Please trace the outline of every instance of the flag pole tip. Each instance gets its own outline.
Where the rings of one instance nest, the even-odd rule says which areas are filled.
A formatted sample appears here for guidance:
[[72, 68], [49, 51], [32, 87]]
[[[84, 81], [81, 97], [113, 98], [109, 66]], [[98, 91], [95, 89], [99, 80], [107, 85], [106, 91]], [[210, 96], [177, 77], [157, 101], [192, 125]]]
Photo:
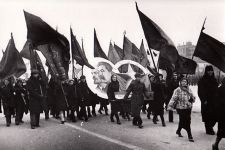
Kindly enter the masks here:
[[138, 11], [138, 6], [136, 1], [135, 0], [136, 8]]

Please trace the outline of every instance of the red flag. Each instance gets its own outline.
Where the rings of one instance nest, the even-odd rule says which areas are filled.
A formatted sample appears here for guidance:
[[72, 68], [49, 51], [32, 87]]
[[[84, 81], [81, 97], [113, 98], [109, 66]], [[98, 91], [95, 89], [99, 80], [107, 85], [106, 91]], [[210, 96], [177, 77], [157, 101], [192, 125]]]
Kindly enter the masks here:
[[221, 71], [225, 72], [225, 45], [219, 41], [212, 37], [208, 35], [203, 32], [201, 32], [193, 56], [196, 56], [207, 62], [208, 62], [219, 68]]
[[175, 65], [176, 62], [179, 56], [177, 50], [172, 41], [159, 26], [144, 14], [138, 9], [137, 2], [136, 4], [136, 8], [141, 22], [145, 37], [147, 41], [149, 48], [151, 48], [160, 51], [161, 57], [169, 61], [167, 62]]
[[184, 74], [195, 74], [195, 69], [196, 71], [197, 64], [194, 60], [186, 58], [182, 56], [179, 56], [178, 60], [176, 64], [175, 70], [177, 73]]
[[142, 40], [140, 48], [141, 57], [140, 58], [140, 63], [142, 66], [146, 68], [149, 64], [150, 66], [149, 60], [148, 60], [146, 51], [144, 47], [143, 40]]
[[24, 11], [25, 18], [27, 26], [27, 39], [31, 40], [34, 48], [41, 51], [45, 57], [52, 71], [51, 70], [53, 76], [59, 77], [59, 79], [64, 79], [68, 77], [69, 62], [70, 58], [69, 43], [65, 36], [62, 35], [56, 31], [45, 22], [39, 17]]
[[94, 28], [94, 57], [101, 57], [108, 60], [107, 56], [106, 56], [101, 47], [97, 38], [96, 31]]
[[114, 43], [114, 47], [119, 56], [122, 61], [123, 58], [123, 49], [119, 47], [119, 46]]
[[70, 27], [71, 41], [71, 45], [72, 55], [72, 59], [75, 59], [78, 64], [82, 66], [85, 65], [90, 68], [93, 69], [94, 69], [94, 67], [90, 65], [86, 57], [79, 44], [77, 40], [76, 39], [76, 38], [73, 34], [72, 30]]
[[119, 61], [121, 60], [117, 52], [113, 46], [111, 42], [110, 42], [108, 54], [108, 58], [110, 62], [111, 61], [114, 65], [115, 64]]
[[3, 56], [1, 61], [0, 64], [0, 79], [4, 79], [14, 75], [15, 76], [18, 78], [19, 77], [26, 72], [26, 67], [24, 62], [18, 51], [15, 46], [14, 40], [12, 35], [11, 34], [11, 39], [9, 41]]

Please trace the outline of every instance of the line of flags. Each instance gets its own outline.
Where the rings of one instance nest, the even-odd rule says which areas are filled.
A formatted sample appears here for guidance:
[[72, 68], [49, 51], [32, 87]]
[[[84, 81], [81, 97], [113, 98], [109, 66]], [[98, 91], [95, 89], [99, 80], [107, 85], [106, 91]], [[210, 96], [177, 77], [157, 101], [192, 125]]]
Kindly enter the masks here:
[[[23, 61], [22, 57], [30, 59], [31, 69], [37, 69], [42, 73], [43, 78], [47, 79], [47, 77], [42, 63], [36, 50], [40, 51], [46, 59], [46, 63], [52, 76], [57, 78], [60, 80], [68, 79], [68, 74], [70, 59], [70, 47], [68, 39], [50, 26], [39, 17], [25, 11], [24, 14], [27, 27], [27, 40], [20, 54], [16, 49], [12, 34], [10, 39], [4, 54], [3, 52], [3, 57], [0, 63], [0, 79], [4, 79], [13, 75], [17, 77], [26, 72], [26, 67]], [[124, 33], [123, 48], [121, 48], [114, 43], [113, 45], [110, 40], [109, 46], [108, 57], [104, 52], [101, 47], [97, 37], [96, 31], [94, 28], [94, 57], [101, 57], [110, 61], [114, 64], [122, 60], [132, 60], [139, 63], [144, 67], [149, 69], [150, 72], [157, 72], [157, 68], [173, 71], [183, 74], [194, 74], [197, 66], [195, 61], [179, 55], [177, 50], [173, 42], [165, 32], [153, 21], [140, 11], [136, 2], [136, 7], [149, 49], [146, 51], [143, 40], [141, 42], [140, 48], [139, 48], [127, 38]], [[193, 55], [212, 64], [217, 67], [222, 71], [225, 72], [225, 45], [212, 37], [203, 32], [204, 28], [204, 24], [197, 43], [195, 51]], [[72, 57], [73, 75], [74, 73], [74, 59], [77, 64], [94, 69], [94, 67], [89, 63], [85, 53], [82, 40], [82, 48], [73, 33], [72, 28], [70, 28]], [[151, 49], [153, 49], [160, 52], [157, 67], [149, 68], [150, 64], [148, 55], [155, 56]], [[125, 72], [132, 69], [136, 72], [140, 71], [135, 66], [130, 65], [121, 67], [121, 72]]]

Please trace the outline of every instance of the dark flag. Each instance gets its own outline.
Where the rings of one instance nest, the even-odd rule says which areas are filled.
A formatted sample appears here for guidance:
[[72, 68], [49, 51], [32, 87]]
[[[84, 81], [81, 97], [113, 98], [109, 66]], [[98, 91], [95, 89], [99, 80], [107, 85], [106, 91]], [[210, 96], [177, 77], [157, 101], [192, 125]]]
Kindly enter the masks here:
[[20, 53], [21, 56], [25, 58], [30, 60], [30, 64], [31, 70], [34, 69], [40, 70], [39, 71], [42, 79], [47, 85], [48, 79], [48, 78], [45, 71], [43, 64], [41, 61], [41, 60], [38, 54], [35, 50], [31, 49], [33, 48], [32, 43], [30, 40], [27, 40], [23, 48]]
[[19, 77], [26, 72], [26, 67], [24, 62], [18, 51], [15, 46], [14, 40], [12, 35], [11, 34], [11, 39], [9, 41], [3, 56], [1, 61], [0, 64], [0, 79], [4, 79], [6, 78], [14, 75], [15, 76], [18, 78]]
[[136, 4], [136, 8], [141, 22], [145, 37], [147, 41], [149, 48], [160, 51], [161, 57], [169, 61], [167, 62], [175, 65], [176, 62], [179, 56], [177, 50], [172, 41], [159, 26], [144, 14], [138, 9], [137, 2]]
[[110, 42], [108, 54], [108, 58], [110, 62], [111, 61], [114, 65], [115, 64], [119, 61], [121, 60], [117, 52], [113, 46], [111, 42]]
[[71, 45], [72, 55], [72, 59], [74, 59], [77, 61], [75, 62], [82, 66], [85, 65], [90, 68], [93, 69], [94, 69], [94, 67], [90, 65], [85, 55], [78, 42], [76, 39], [76, 38], [73, 34], [72, 30], [70, 27], [71, 41]]
[[178, 60], [175, 67], [175, 71], [180, 74], [195, 74], [195, 69], [196, 71], [197, 64], [194, 60], [186, 58], [182, 56], [179, 56]]
[[94, 28], [94, 57], [101, 57], [108, 60], [108, 59], [106, 55], [103, 51], [101, 47], [97, 38], [96, 31]]
[[114, 43], [114, 47], [119, 56], [122, 61], [123, 59], [123, 49], [119, 47], [119, 46]]
[[70, 59], [69, 43], [65, 36], [62, 35], [55, 30], [51, 27], [39, 17], [24, 11], [25, 18], [27, 26], [27, 39], [32, 41], [32, 45], [34, 49], [40, 50], [45, 57], [48, 63], [51, 70], [52, 75], [58, 77], [60, 78], [58, 79], [63, 79], [68, 78], [69, 61]]
[[145, 49], [144, 46], [143, 40], [142, 40], [140, 48], [141, 57], [140, 58], [140, 63], [142, 66], [146, 68], [149, 64], [150, 66], [150, 63], [147, 57], [147, 54]]
[[225, 72], [225, 45], [219, 41], [212, 37], [208, 35], [203, 32], [201, 32], [193, 56], [196, 56], [207, 62], [212, 64], [217, 67], [222, 71]]
[[24, 48], [20, 51], [20, 55], [25, 58], [30, 60], [30, 49], [32, 46], [31, 45], [31, 41], [29, 40], [27, 40], [23, 47]]
[[[124, 34], [123, 49], [123, 60], [132, 60], [138, 63], [140, 63], [140, 60], [141, 56], [140, 51], [136, 46], [134, 43], [132, 43]], [[133, 70], [136, 72], [140, 71], [139, 70], [139, 68], [135, 66], [131, 65]], [[128, 71], [128, 67], [127, 69], [128, 66], [124, 66], [126, 67], [122, 67], [123, 72], [127, 72]]]

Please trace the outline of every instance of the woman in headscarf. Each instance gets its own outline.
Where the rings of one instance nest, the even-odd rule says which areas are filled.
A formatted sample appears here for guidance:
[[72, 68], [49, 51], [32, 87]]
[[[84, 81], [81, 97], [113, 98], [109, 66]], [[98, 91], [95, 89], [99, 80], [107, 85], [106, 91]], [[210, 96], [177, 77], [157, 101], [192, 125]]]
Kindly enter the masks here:
[[216, 80], [212, 66], [206, 66], [204, 75], [203, 76], [199, 81], [198, 84], [198, 95], [200, 99], [201, 103], [201, 108], [202, 120], [205, 124], [206, 134], [213, 135], [215, 134], [213, 128], [216, 123], [216, 98], [216, 93], [218, 88], [218, 84]]
[[188, 135], [188, 138], [190, 142], [194, 142], [191, 131], [191, 117], [192, 105], [195, 101], [195, 98], [191, 90], [188, 85], [188, 81], [186, 78], [182, 78], [179, 83], [179, 87], [175, 89], [175, 90], [170, 101], [168, 105], [168, 108], [169, 110], [176, 109], [178, 113], [179, 117], [179, 121], [178, 128], [176, 132], [176, 133], [179, 137], [183, 137], [181, 134], [181, 132], [182, 128], [186, 130]]
[[120, 86], [118, 81], [117, 78], [116, 74], [113, 74], [111, 77], [111, 81], [108, 86], [107, 93], [108, 98], [111, 104], [111, 114], [110, 116], [111, 122], [114, 122], [114, 118], [113, 117], [115, 116], [117, 120], [117, 124], [121, 124], [121, 122], [120, 122], [118, 113], [120, 110], [120, 105], [118, 100], [116, 100], [115, 96], [115, 92], [118, 92], [119, 90], [119, 86]]

